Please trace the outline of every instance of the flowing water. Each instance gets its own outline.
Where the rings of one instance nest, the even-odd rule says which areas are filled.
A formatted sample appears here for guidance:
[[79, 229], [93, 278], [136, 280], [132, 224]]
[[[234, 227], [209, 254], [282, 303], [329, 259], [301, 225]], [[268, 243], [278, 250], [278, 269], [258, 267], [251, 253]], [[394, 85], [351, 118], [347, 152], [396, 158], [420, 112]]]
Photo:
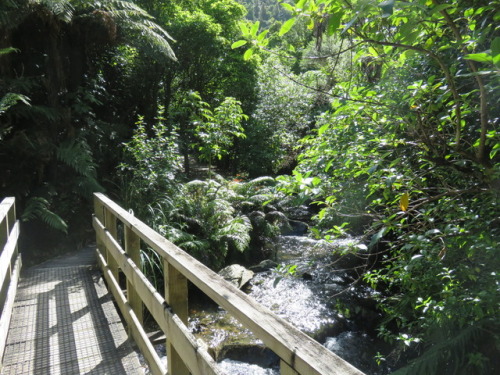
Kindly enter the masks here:
[[[363, 262], [359, 255], [353, 256], [352, 250], [366, 251], [366, 247], [354, 239], [345, 239], [332, 242], [320, 241], [294, 236], [281, 236], [276, 243], [278, 263], [285, 266], [296, 265], [294, 275], [285, 275], [275, 270], [257, 273], [250, 283], [247, 291], [250, 296], [299, 329], [310, 335], [326, 347], [368, 374], [381, 375], [387, 373], [386, 369], [377, 367], [373, 358], [380, 343], [374, 338], [371, 325], [379, 317], [373, 308], [374, 304], [372, 298], [374, 291], [360, 283], [357, 270]], [[272, 353], [266, 352], [261, 342], [226, 312], [214, 306], [211, 311], [191, 311], [190, 329], [208, 344], [223, 370], [228, 374], [278, 374], [278, 358]], [[339, 253], [352, 253], [340, 258]]]

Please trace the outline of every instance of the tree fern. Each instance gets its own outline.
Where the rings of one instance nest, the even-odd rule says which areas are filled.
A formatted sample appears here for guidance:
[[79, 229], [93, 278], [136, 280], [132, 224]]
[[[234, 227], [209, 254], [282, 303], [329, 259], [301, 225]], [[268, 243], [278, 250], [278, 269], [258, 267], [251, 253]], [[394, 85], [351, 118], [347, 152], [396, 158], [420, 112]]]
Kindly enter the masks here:
[[169, 41], [175, 41], [165, 30], [153, 21], [153, 17], [141, 8], [133, 3], [128, 1], [104, 1], [100, 3], [100, 8], [108, 12], [109, 15], [115, 19], [120, 27], [131, 37], [129, 42], [139, 48], [143, 48], [145, 41], [152, 50], [161, 54], [172, 60], [176, 60], [175, 54], [170, 46]]
[[21, 221], [29, 221], [37, 218], [43, 221], [50, 227], [57, 230], [67, 233], [68, 226], [64, 220], [58, 215], [49, 209], [50, 204], [45, 198], [39, 197], [32, 197], [27, 201], [26, 206], [21, 216]]

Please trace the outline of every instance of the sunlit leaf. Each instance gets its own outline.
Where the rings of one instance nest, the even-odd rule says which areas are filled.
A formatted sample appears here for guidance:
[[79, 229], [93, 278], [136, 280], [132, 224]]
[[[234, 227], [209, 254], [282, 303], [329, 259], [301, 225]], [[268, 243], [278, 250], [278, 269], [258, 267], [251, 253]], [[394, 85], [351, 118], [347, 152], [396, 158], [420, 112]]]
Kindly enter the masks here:
[[357, 15], [347, 23], [342, 31], [342, 33], [344, 33], [350, 29], [354, 24], [357, 20], [358, 19], [358, 15]]
[[489, 54], [485, 53], [477, 53], [475, 54], [468, 54], [464, 57], [467, 59], [479, 62], [486, 62], [484, 63], [492, 62], [492, 58]]
[[294, 24], [296, 20], [295, 18], [292, 18], [288, 20], [281, 26], [279, 33], [279, 36], [281, 36], [287, 33], [291, 28]]
[[406, 192], [401, 196], [400, 201], [400, 207], [402, 211], [407, 211], [409, 206], [409, 194]]
[[257, 21], [252, 25], [251, 30], [250, 32], [252, 36], [256, 36], [260, 26], [260, 21]]
[[248, 60], [253, 56], [254, 52], [254, 48], [251, 48], [249, 49], [245, 52], [243, 58], [245, 59], [243, 60]]
[[260, 42], [262, 42], [265, 38], [267, 35], [269, 31], [270, 30], [264, 30], [264, 31], [260, 33], [257, 37], [257, 40]]
[[291, 12], [294, 12], [295, 9], [291, 4], [287, 3], [281, 3], [281, 6], [285, 9]]
[[240, 40], [235, 42], [231, 45], [232, 50], [233, 49], [235, 49], [240, 47], [248, 43], [247, 42], [246, 40]]

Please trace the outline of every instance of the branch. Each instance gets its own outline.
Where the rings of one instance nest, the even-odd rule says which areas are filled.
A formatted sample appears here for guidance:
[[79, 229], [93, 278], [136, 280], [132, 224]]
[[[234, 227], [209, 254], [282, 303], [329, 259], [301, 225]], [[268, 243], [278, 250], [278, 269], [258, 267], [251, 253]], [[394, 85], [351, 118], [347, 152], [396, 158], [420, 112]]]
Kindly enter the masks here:
[[[483, 163], [486, 161], [486, 136], [488, 129], [488, 119], [487, 96], [487, 92], [483, 78], [478, 74], [474, 74], [479, 90], [480, 108], [480, 122], [481, 126], [480, 141], [477, 154], [477, 158], [478, 162]], [[463, 39], [459, 29], [447, 11], [445, 9], [440, 11], [455, 36], [456, 39], [462, 47], [462, 51], [465, 55], [471, 53], [463, 42]], [[475, 62], [471, 60], [465, 60], [470, 70], [474, 73], [478, 73], [479, 70]], [[439, 5], [439, 1], [433, 0], [435, 5]]]
[[407, 49], [416, 51], [427, 55], [436, 61], [445, 75], [446, 81], [447, 81], [453, 96], [455, 103], [455, 113], [456, 119], [455, 130], [455, 141], [457, 149], [460, 143], [461, 131], [461, 126], [462, 118], [460, 102], [461, 104], [461, 98], [452, 75], [447, 65], [442, 61], [440, 57], [431, 51], [428, 50], [421, 47], [392, 42], [377, 41], [372, 39], [365, 39], [364, 42], [369, 43], [387, 46], [391, 46], [397, 48]]
[[338, 98], [343, 100], [355, 102], [359, 103], [375, 105], [388, 107], [388, 105], [381, 102], [356, 99], [352, 99], [348, 97], [334, 94], [330, 92], [314, 87], [308, 85], [301, 82], [280, 69], [274, 66], [272, 67], [285, 77], [295, 83], [310, 90], [329, 96], [334, 98]]

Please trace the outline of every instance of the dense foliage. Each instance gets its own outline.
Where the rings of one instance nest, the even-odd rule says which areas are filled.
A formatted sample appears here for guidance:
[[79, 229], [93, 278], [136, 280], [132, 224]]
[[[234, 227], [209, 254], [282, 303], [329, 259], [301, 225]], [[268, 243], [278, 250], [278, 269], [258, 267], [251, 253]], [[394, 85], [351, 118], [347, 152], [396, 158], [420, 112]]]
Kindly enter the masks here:
[[[498, 246], [500, 242], [499, 196], [500, 186], [500, 2], [480, 0], [415, 0], [407, 2], [391, 0], [163, 0], [112, 1], [54, 0], [4, 0], [0, 4], [0, 196], [16, 195], [20, 216], [30, 230], [32, 244], [21, 244], [25, 251], [49, 240], [85, 241], [90, 235], [91, 192], [104, 190], [161, 233], [216, 270], [231, 261], [256, 261], [267, 255], [265, 243], [286, 225], [282, 201], [308, 205], [313, 212], [311, 235], [324, 238], [354, 234], [364, 236], [369, 254], [360, 279], [378, 291], [379, 335], [392, 344], [392, 350], [376, 357], [401, 373], [430, 374], [490, 374], [500, 369]], [[143, 257], [148, 274], [161, 286], [161, 262], [145, 247]]]
[[[356, 1], [352, 2], [299, 0], [292, 4], [282, 3], [294, 16], [280, 28], [280, 34], [286, 34], [299, 19], [306, 18], [316, 38], [318, 50], [327, 36], [340, 35], [345, 52], [322, 57], [322, 68], [331, 67], [333, 85], [329, 89], [332, 109], [317, 118], [317, 130], [303, 139], [299, 163], [292, 177], [282, 177], [283, 189], [293, 194], [306, 194], [318, 204], [316, 235], [335, 235], [349, 231], [371, 234], [370, 244], [373, 264], [367, 264], [364, 280], [380, 291], [379, 306], [385, 317], [379, 328], [380, 335], [388, 340], [401, 342], [401, 348], [410, 347], [419, 357], [397, 373], [492, 373], [498, 365], [495, 354], [498, 350], [498, 245], [500, 241], [498, 200], [500, 175], [498, 117], [500, 47], [498, 2], [457, 2], [442, 4], [436, 1], [416, 1], [412, 3]], [[345, 54], [350, 54], [353, 67], [348, 77], [341, 75], [338, 66]], [[246, 54], [247, 58], [269, 44], [266, 39], [257, 37]], [[260, 34], [249, 32], [246, 37], [250, 39]]]

